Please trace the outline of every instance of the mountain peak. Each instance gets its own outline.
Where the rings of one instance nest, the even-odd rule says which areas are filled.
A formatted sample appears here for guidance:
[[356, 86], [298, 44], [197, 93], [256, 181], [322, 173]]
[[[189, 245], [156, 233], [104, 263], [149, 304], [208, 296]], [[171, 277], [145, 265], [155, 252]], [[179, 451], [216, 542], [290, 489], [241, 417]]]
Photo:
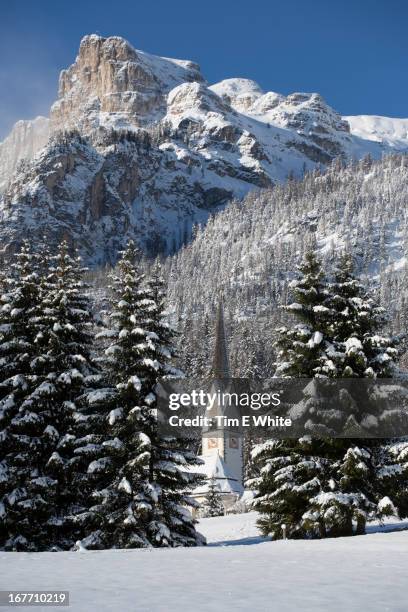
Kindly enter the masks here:
[[256, 81], [244, 78], [230, 78], [221, 81], [209, 87], [211, 90], [230, 104], [235, 109], [241, 112], [245, 112], [252, 107], [256, 100], [263, 95], [263, 91]]
[[118, 60], [134, 59], [136, 56], [136, 52], [132, 45], [125, 39], [118, 36], [104, 37], [97, 34], [91, 34], [83, 37], [80, 42], [79, 53], [79, 57], [85, 58], [95, 51], [99, 55], [101, 52]]
[[76, 60], [69, 68], [60, 72], [59, 97], [51, 110], [51, 122], [53, 129], [79, 129], [83, 133], [88, 133], [100, 126], [130, 129], [140, 127], [160, 119], [165, 114], [167, 93], [172, 89], [185, 82], [205, 82], [198, 65], [188, 60], [175, 60], [152, 55], [135, 49], [127, 40], [117, 36], [107, 38], [92, 33], [82, 39]]

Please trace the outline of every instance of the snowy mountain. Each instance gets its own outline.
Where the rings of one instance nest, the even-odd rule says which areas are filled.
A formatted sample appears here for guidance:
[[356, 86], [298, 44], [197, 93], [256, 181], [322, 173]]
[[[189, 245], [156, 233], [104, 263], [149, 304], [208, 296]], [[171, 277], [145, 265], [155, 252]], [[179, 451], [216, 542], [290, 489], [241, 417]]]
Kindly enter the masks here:
[[221, 209], [233, 198], [241, 198], [251, 190], [270, 187], [285, 180], [290, 173], [300, 177], [304, 171], [329, 164], [334, 157], [359, 158], [368, 153], [378, 158], [383, 152], [408, 149], [408, 137], [400, 120], [344, 118], [328, 106], [319, 94], [294, 93], [288, 96], [263, 91], [256, 83], [247, 79], [231, 79], [209, 86], [194, 62], [158, 57], [135, 49], [123, 38], [92, 35], [83, 38], [75, 63], [61, 73], [58, 98], [50, 110], [50, 120], [40, 118], [32, 122], [19, 122], [0, 147], [1, 174], [0, 179], [0, 244], [5, 251], [13, 250], [27, 231], [34, 238], [45, 235], [53, 242], [63, 237], [80, 248], [87, 262], [94, 265], [115, 261], [118, 250], [129, 237], [136, 238], [147, 252], [174, 252], [189, 239], [193, 224], [205, 223], [209, 215]]

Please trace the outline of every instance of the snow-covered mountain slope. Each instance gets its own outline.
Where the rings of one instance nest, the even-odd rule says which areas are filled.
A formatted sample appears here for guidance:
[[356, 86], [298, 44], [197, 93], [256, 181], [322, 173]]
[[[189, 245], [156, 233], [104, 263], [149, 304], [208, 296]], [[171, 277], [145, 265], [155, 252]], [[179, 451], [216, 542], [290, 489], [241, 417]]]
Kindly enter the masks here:
[[285, 96], [275, 92], [264, 92], [257, 83], [248, 79], [234, 78], [224, 80], [209, 87], [237, 111], [268, 125], [288, 129], [302, 138], [300, 148], [309, 158], [324, 163], [337, 156], [357, 159], [368, 153], [376, 157], [389, 150], [408, 150], [408, 119], [396, 119], [372, 116], [356, 116], [342, 117], [328, 105], [318, 93], [295, 93]]
[[[253, 80], [241, 78], [230, 78], [210, 86], [210, 89], [225, 100], [236, 110], [244, 113], [252, 108], [254, 104], [264, 93], [260, 86]], [[279, 94], [274, 95], [279, 96]]]
[[4, 188], [7, 181], [14, 172], [19, 162], [24, 159], [31, 160], [38, 151], [47, 144], [49, 136], [49, 119], [40, 116], [31, 121], [18, 121], [14, 126], [12, 130], [5, 140], [0, 143], [0, 193]]
[[380, 143], [383, 144], [385, 149], [390, 147], [396, 150], [406, 151], [408, 138], [408, 119], [393, 118], [370, 115], [360, 115], [356, 116], [347, 116], [343, 119], [348, 122], [352, 134], [362, 139]]
[[[70, 611], [75, 612], [103, 612], [147, 610], [151, 612], [177, 612], [184, 609], [199, 612], [247, 612], [248, 608], [263, 612], [293, 612], [300, 609], [306, 612], [324, 612], [329, 609], [333, 612], [359, 612], [364, 609], [373, 612], [401, 612], [406, 609], [406, 568], [408, 557], [408, 532], [374, 533], [362, 536], [321, 540], [292, 540], [255, 543], [257, 539], [228, 542], [233, 529], [239, 534], [238, 522], [245, 523], [246, 516], [207, 518], [207, 529], [218, 533], [222, 544], [196, 548], [115, 550], [79, 552], [37, 553], [0, 553], [3, 583], [8, 590], [26, 591], [42, 589], [70, 590]], [[48, 606], [43, 609], [58, 610]]]
[[[252, 81], [241, 79], [229, 79], [211, 86], [211, 89], [225, 100], [229, 102], [233, 108], [269, 126], [274, 126], [290, 130], [295, 134], [302, 137], [303, 151], [310, 156], [323, 157], [325, 153], [329, 158], [347, 152], [351, 145], [352, 139], [349, 134], [349, 125], [332, 109], [325, 102], [319, 94], [295, 93], [286, 97], [274, 92], [265, 93]], [[323, 158], [318, 160], [324, 162]], [[315, 153], [311, 152], [316, 149]]]
[[[301, 176], [304, 171], [327, 165], [334, 157], [359, 158], [370, 152], [374, 158], [395, 149], [391, 133], [386, 142], [366, 137], [353, 128], [317, 94], [294, 93], [288, 96], [263, 91], [256, 83], [247, 79], [229, 79], [209, 87], [197, 64], [188, 61], [157, 57], [135, 49], [122, 38], [91, 35], [83, 38], [75, 63], [61, 73], [58, 98], [50, 110], [50, 143], [42, 149], [48, 137], [48, 121], [41, 119], [41, 130], [17, 127], [0, 147], [0, 155], [3, 160], [2, 193], [0, 201], [0, 249], [13, 250], [28, 229], [32, 236], [46, 231], [51, 242], [65, 236], [80, 249], [88, 263], [97, 264], [112, 261], [129, 236], [136, 238], [147, 252], [173, 252], [189, 238], [193, 224], [206, 222], [209, 216], [234, 198], [241, 198], [251, 190], [270, 187], [285, 180], [290, 175]], [[398, 131], [398, 149], [405, 149], [403, 134]], [[16, 161], [22, 157], [32, 160], [16, 168]]]
[[[206, 227], [196, 233], [195, 241], [168, 260], [169, 296], [178, 319], [203, 321], [214, 315], [216, 297], [222, 289], [226, 310], [238, 333], [243, 320], [255, 320], [265, 334], [266, 321], [271, 327], [271, 342], [274, 335], [273, 329], [281, 322], [284, 315], [281, 308], [288, 300], [289, 284], [300, 258], [311, 245], [316, 246], [323, 261], [324, 269], [330, 272], [337, 254], [346, 248], [354, 255], [357, 271], [367, 284], [372, 283], [379, 291], [378, 297], [391, 315], [393, 330], [406, 331], [408, 316], [407, 302], [408, 188], [408, 156], [392, 155], [373, 162], [368, 159], [343, 167], [336, 161], [325, 174], [315, 171], [306, 175], [303, 181], [289, 181], [286, 185], [247, 195], [243, 202], [231, 205], [208, 223]], [[256, 335], [253, 328], [250, 335]]]

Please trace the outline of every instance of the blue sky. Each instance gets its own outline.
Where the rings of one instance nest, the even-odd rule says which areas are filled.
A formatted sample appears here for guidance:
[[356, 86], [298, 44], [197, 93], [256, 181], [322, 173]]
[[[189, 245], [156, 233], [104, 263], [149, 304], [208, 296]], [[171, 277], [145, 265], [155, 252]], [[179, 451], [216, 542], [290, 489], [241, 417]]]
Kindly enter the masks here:
[[56, 96], [59, 71], [74, 61], [81, 36], [90, 33], [124, 36], [137, 48], [157, 54], [198, 61], [208, 81], [215, 82], [224, 78], [239, 76], [255, 79], [265, 89], [286, 94], [295, 91], [319, 91], [341, 114], [372, 114], [407, 117], [408, 2], [404, 0], [282, 0], [278, 2], [274, 0], [152, 0], [141, 2], [137, 0], [73, 0], [66, 2], [43, 0], [0, 0], [0, 140], [16, 120], [46, 113]]

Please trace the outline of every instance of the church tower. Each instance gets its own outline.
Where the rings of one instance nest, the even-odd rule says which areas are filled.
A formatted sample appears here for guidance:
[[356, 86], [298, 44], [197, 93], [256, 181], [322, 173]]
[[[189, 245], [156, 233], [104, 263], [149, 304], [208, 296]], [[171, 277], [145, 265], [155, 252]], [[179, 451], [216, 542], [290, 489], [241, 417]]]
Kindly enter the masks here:
[[[213, 475], [217, 479], [220, 475], [225, 481], [236, 500], [243, 493], [243, 450], [242, 446], [243, 440], [241, 432], [237, 428], [221, 425], [216, 428], [204, 430], [202, 438], [202, 459], [216, 459], [223, 474]], [[225, 329], [223, 303], [221, 298], [218, 305], [215, 333], [215, 343], [211, 374], [212, 382], [210, 393], [233, 394], [237, 392], [231, 378], [229, 363], [227, 340]], [[225, 407], [222, 401], [216, 403], [211, 411], [206, 414], [211, 417], [218, 415], [224, 415]], [[233, 405], [227, 411], [229, 417], [240, 416]]]

